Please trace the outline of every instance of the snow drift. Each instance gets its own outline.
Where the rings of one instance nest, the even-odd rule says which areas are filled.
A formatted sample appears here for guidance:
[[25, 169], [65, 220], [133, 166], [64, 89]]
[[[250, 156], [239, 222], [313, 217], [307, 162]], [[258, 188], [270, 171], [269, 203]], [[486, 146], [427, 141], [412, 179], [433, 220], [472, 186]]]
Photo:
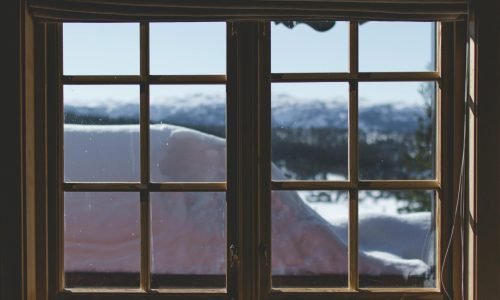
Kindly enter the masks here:
[[[152, 272], [164, 274], [223, 274], [225, 270], [225, 194], [196, 192], [170, 193], [153, 192], [151, 196]], [[132, 192], [117, 193], [65, 193], [65, 253], [64, 262], [66, 271], [103, 272], [137, 272], [140, 268], [140, 249], [139, 194]], [[340, 219], [329, 223], [306, 204], [296, 192], [272, 193], [272, 269], [274, 275], [347, 274], [348, 268], [347, 245], [347, 221]], [[430, 213], [418, 213], [401, 216], [360, 216], [360, 247], [359, 266], [361, 275], [378, 275], [419, 276], [431, 272], [433, 267], [434, 231], [430, 226]], [[139, 127], [131, 125], [65, 125], [64, 145], [65, 181], [138, 181], [140, 176], [139, 149]], [[151, 130], [151, 177], [153, 181], [225, 181], [225, 140], [186, 128], [166, 125], [152, 125]], [[273, 166], [274, 178], [278, 178], [280, 171]]]

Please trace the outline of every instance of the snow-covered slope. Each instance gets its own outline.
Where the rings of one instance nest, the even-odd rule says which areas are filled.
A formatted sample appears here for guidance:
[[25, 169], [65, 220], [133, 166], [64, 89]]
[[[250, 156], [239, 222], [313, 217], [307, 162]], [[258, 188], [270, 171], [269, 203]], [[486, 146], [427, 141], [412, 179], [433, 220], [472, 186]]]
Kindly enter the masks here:
[[[151, 229], [152, 233], [152, 258], [153, 272], [172, 274], [222, 274], [225, 269], [225, 193], [158, 193], [151, 193], [152, 209]], [[140, 243], [139, 214], [139, 194], [131, 192], [116, 193], [65, 193], [65, 271], [135, 272], [139, 270], [139, 247]], [[273, 194], [272, 201], [272, 268], [274, 274], [347, 274], [346, 220], [325, 220], [317, 213], [294, 191]], [[65, 125], [65, 176], [68, 181], [137, 181], [139, 177], [139, 127], [130, 125]], [[360, 220], [360, 247], [359, 266], [361, 274], [422, 275], [432, 269], [432, 261], [429, 257], [433, 245], [426, 248], [418, 247], [419, 242], [432, 240], [432, 229], [428, 227], [430, 214], [409, 214], [404, 217], [371, 216]], [[225, 140], [216, 137], [181, 127], [166, 125], [152, 125], [151, 130], [151, 177], [156, 181], [225, 181]], [[279, 170], [273, 166], [274, 178], [280, 178]]]

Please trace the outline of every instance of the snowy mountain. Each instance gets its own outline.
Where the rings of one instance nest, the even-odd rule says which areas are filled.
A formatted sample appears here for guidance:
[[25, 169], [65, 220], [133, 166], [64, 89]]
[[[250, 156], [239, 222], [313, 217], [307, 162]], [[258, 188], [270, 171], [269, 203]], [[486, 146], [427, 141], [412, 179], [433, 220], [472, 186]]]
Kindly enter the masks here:
[[[348, 107], [346, 99], [310, 99], [306, 100], [287, 95], [281, 94], [273, 97], [272, 108], [272, 126], [284, 128], [331, 128], [346, 129], [348, 125]], [[152, 123], [164, 123], [188, 126], [224, 126], [225, 122], [226, 108], [224, 96], [219, 95], [194, 94], [182, 97], [157, 99], [151, 102], [150, 116]], [[422, 107], [408, 106], [397, 106], [389, 104], [380, 104], [368, 106], [359, 106], [359, 129], [366, 131], [397, 131], [403, 133], [414, 131], [418, 123], [418, 119], [423, 113]], [[83, 123], [78, 121], [79, 118], [95, 118], [95, 123], [108, 124], [122, 124], [138, 122], [139, 112], [139, 102], [119, 104], [115, 101], [107, 101], [93, 102], [85, 105], [80, 100], [77, 104], [69, 101], [65, 104], [66, 123]]]

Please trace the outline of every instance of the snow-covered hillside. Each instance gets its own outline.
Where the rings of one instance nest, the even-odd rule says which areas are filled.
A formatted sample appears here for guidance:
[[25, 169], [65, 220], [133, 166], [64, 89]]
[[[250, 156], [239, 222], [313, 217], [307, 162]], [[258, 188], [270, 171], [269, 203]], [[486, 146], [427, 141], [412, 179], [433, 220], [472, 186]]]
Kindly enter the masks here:
[[[225, 218], [225, 194], [196, 192], [174, 193], [153, 192], [151, 196], [152, 210], [151, 226], [152, 236], [152, 272], [166, 274], [222, 274], [225, 269]], [[139, 194], [132, 192], [117, 193], [65, 193], [65, 271], [138, 272], [140, 264], [139, 247], [140, 243]], [[290, 191], [272, 194], [272, 264], [273, 274], [299, 275], [312, 274], [347, 274], [347, 221], [344, 214], [333, 215], [327, 221], [297, 193]], [[433, 271], [434, 230], [431, 226], [430, 213], [400, 215], [360, 215], [360, 244], [359, 269], [361, 274], [370, 275], [382, 274], [407, 276], [429, 274]], [[139, 127], [134, 125], [65, 125], [64, 146], [65, 175], [66, 181], [139, 181]], [[151, 130], [151, 176], [154, 181], [225, 181], [225, 140], [220, 138], [182, 127], [168, 125], [152, 125]], [[274, 179], [282, 176], [277, 168], [273, 167]]]

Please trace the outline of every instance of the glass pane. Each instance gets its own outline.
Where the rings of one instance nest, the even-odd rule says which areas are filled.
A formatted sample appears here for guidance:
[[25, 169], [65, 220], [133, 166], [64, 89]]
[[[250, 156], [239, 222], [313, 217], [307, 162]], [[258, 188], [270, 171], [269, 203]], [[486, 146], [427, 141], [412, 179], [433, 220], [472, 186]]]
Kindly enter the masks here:
[[432, 71], [436, 69], [435, 55], [436, 41], [435, 28], [436, 24], [431, 22], [379, 22], [369, 21], [360, 25], [359, 30], [359, 65], [360, 71], [380, 71], [384, 72], [395, 71]]
[[226, 180], [226, 151], [225, 132], [226, 94], [225, 85], [152, 85], [150, 91], [151, 95], [150, 106], [150, 116], [152, 124], [150, 128], [151, 179], [156, 182], [172, 181], [177, 182], [213, 182]]
[[337, 21], [276, 21], [271, 23], [271, 68], [273, 73], [329, 72], [344, 72], [348, 71], [348, 67], [349, 23]]
[[225, 287], [226, 261], [226, 194], [222, 192], [161, 192], [151, 194], [151, 222], [152, 282], [152, 288], [171, 287]]
[[359, 280], [361, 287], [436, 287], [436, 283], [435, 206], [435, 193], [431, 191], [420, 191], [412, 190], [386, 191], [360, 191], [359, 196]]
[[376, 82], [374, 83], [359, 83], [359, 144], [360, 178], [365, 179], [435, 179], [435, 143], [436, 137], [435, 82], [390, 82], [382, 83]]
[[288, 179], [303, 180], [343, 180], [347, 179], [348, 153], [348, 83], [272, 83], [272, 160], [275, 166], [273, 170], [273, 179], [278, 180]]
[[125, 287], [138, 288], [140, 280], [140, 217], [139, 194], [130, 192], [125, 193], [97, 192], [65, 192], [64, 197], [64, 260], [65, 284], [67, 288], [78, 287]]
[[139, 86], [131, 85], [106, 85], [86, 86], [65, 85], [64, 90], [64, 175], [65, 181], [115, 181], [139, 181], [140, 169], [139, 142]]
[[208, 22], [184, 23], [150, 23], [150, 70], [151, 74], [160, 75], [175, 75], [196, 74], [200, 75], [213, 74], [226, 74], [226, 24], [221, 22]]
[[140, 71], [140, 33], [139, 24], [135, 23], [130, 24], [122, 23], [65, 23], [63, 26], [63, 73], [66, 75], [138, 75]]
[[272, 191], [272, 233], [272, 287], [347, 287], [348, 255], [347, 241], [348, 233], [347, 229], [348, 223], [348, 193], [341, 191]]

